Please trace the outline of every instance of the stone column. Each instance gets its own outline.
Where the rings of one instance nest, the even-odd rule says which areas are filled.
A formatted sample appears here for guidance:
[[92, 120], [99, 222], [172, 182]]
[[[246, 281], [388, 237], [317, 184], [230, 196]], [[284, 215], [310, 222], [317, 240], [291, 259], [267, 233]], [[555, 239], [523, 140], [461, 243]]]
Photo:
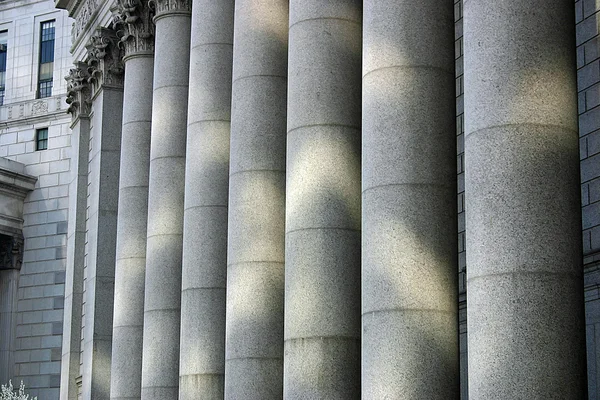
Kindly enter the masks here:
[[142, 400], [162, 399], [176, 399], [178, 395], [180, 327], [181, 279], [185, 165], [187, 120], [190, 29], [190, 15], [191, 3], [187, 0], [157, 0], [152, 2], [156, 6], [155, 27], [155, 50], [148, 208], [143, 346], [142, 385]]
[[255, 400], [281, 399], [283, 392], [284, 249], [285, 243], [285, 181], [287, 70], [288, 0], [236, 0], [231, 145], [227, 287], [227, 318], [225, 398]]
[[485, 2], [468, 0], [464, 3], [465, 87], [465, 168], [467, 272], [467, 299], [469, 398], [473, 400], [535, 398], [586, 399], [585, 340], [582, 279], [578, 131], [574, 46], [575, 41], [573, 3], [568, 1], [550, 0]]
[[362, 399], [402, 398], [457, 399], [459, 395], [457, 281], [456, 157], [453, 2], [443, 0], [364, 0], [363, 103], [362, 233]]
[[71, 135], [71, 146], [72, 150], [71, 167], [71, 180], [69, 184], [69, 207], [68, 216], [66, 272], [61, 364], [60, 400], [74, 400], [78, 398], [76, 378], [80, 375], [80, 362], [83, 292], [85, 253], [88, 168], [90, 123], [89, 116], [91, 104], [87, 67], [86, 63], [78, 62], [66, 78], [67, 82], [67, 101], [69, 105], [68, 112], [72, 114]]
[[361, 191], [361, 48], [362, 2], [358, 0], [291, 0], [289, 37], [287, 167], [285, 268], [285, 322], [284, 399], [322, 398], [351, 400], [360, 398], [360, 287]]
[[115, 30], [98, 27], [92, 35], [86, 47], [90, 87], [92, 95], [92, 108], [90, 130], [88, 179], [87, 226], [87, 246], [85, 280], [85, 322], [83, 326], [82, 391], [83, 398], [100, 399], [108, 399], [110, 395], [110, 361], [112, 350], [112, 327], [117, 214], [123, 90], [123, 74], [122, 57]]
[[111, 372], [111, 400], [140, 399], [141, 394], [142, 351], [145, 267], [148, 201], [148, 183], [150, 156], [150, 138], [152, 107], [152, 94], [154, 39], [154, 27], [150, 10], [146, 3], [141, 1], [130, 4], [120, 1], [115, 16], [115, 23], [119, 30], [120, 41], [125, 51], [124, 62], [125, 68], [119, 194], [116, 248], [115, 286]]
[[189, 92], [185, 186], [185, 197], [181, 307], [181, 342], [179, 399], [223, 399], [225, 351], [225, 301], [227, 234], [227, 208], [231, 103], [231, 89], [234, 0], [195, 0], [193, 6], [189, 82], [194, 89]]

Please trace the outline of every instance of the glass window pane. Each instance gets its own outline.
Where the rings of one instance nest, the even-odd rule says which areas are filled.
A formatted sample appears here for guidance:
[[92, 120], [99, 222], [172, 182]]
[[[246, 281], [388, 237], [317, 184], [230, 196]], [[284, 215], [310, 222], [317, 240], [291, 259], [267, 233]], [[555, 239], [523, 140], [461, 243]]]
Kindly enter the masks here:
[[50, 40], [52, 41], [42, 42], [41, 45], [41, 49], [40, 62], [42, 63], [53, 62], [54, 60], [54, 40]]
[[51, 80], [49, 81], [43, 81], [39, 83], [39, 98], [50, 97], [52, 94], [52, 82]]
[[51, 62], [49, 63], [45, 63], [40, 65], [40, 74], [39, 79], [40, 81], [51, 80], [53, 76], [53, 63]]

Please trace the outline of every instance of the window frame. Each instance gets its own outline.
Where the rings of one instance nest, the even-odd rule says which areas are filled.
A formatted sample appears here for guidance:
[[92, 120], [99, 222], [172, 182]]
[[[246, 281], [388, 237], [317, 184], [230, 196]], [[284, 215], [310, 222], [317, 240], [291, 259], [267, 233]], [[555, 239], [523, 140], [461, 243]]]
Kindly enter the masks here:
[[42, 128], [36, 129], [35, 138], [35, 149], [36, 151], [40, 151], [47, 150], [48, 148], [48, 127], [44, 127], [46, 128]]
[[[56, 33], [56, 19], [50, 19], [39, 22], [39, 39], [38, 74], [36, 96], [36, 98], [46, 98], [52, 96], [53, 82], [53, 73], [55, 57]], [[47, 77], [42, 80], [42, 69], [44, 64], [50, 64], [51, 74], [49, 78]], [[46, 24], [51, 24], [51, 26], [44, 28]]]

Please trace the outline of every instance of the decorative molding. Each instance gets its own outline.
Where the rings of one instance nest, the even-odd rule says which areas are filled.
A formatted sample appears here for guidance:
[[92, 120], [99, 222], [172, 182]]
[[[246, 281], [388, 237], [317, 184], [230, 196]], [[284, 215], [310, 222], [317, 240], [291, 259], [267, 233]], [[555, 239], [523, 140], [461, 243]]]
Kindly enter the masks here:
[[191, 0], [149, 0], [149, 6], [155, 9], [155, 19], [163, 15], [173, 13], [178, 13], [191, 14]]
[[117, 35], [120, 41], [120, 46], [125, 50], [125, 57], [137, 54], [152, 54], [154, 51], [154, 43], [155, 27], [153, 21], [154, 13], [146, 1], [138, 0], [118, 0], [116, 7], [112, 9], [113, 15], [113, 25], [117, 31]]
[[119, 40], [115, 31], [107, 28], [99, 27], [91, 37], [86, 47], [88, 54], [87, 63], [88, 67], [87, 69], [89, 76], [88, 81], [92, 86], [94, 94], [99, 89], [104, 86], [123, 88], [124, 69], [122, 61], [122, 49], [118, 46]]
[[32, 105], [32, 114], [35, 115], [42, 114], [46, 114], [48, 111], [48, 104], [46, 100], [37, 100], [39, 101], [35, 101]]
[[72, 36], [72, 44], [76, 43], [77, 40], [82, 33], [85, 32], [86, 27], [93, 17], [98, 9], [98, 0], [85, 0], [79, 8], [79, 11], [72, 26], [71, 34]]
[[74, 120], [81, 116], [88, 116], [91, 108], [91, 96], [88, 79], [89, 79], [88, 67], [87, 63], [81, 62], [77, 62], [74, 69], [70, 69], [69, 74], [65, 79], [67, 82], [67, 97], [66, 101], [69, 105], [67, 112], [72, 114], [73, 121]]

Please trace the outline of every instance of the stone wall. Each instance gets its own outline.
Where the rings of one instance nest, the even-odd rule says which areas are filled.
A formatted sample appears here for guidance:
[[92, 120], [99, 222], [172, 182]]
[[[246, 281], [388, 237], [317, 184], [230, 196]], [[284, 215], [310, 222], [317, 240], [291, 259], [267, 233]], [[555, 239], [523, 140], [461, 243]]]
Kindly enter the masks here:
[[[0, 30], [8, 30], [6, 93], [4, 105], [0, 107], [0, 156], [25, 164], [25, 173], [38, 178], [35, 188], [26, 198], [23, 212], [24, 256], [18, 284], [18, 291], [14, 369], [10, 373], [16, 386], [22, 379], [29, 393], [41, 400], [58, 399], [63, 318], [68, 198], [68, 183], [70, 179], [70, 117], [66, 112], [64, 77], [70, 63], [70, 22], [65, 12], [53, 9], [53, 1], [23, 0], [0, 3]], [[53, 19], [56, 23], [53, 96], [45, 99], [36, 99], [40, 22]], [[35, 150], [36, 129], [48, 128], [48, 150]]]
[[586, 322], [588, 364], [588, 381], [589, 399], [597, 399], [600, 387], [600, 366], [598, 362], [600, 355], [600, 281], [600, 57], [599, 27], [600, 23], [599, 8], [594, 0], [578, 0], [576, 3], [578, 88], [579, 122], [582, 194], [583, 245], [585, 276]]

